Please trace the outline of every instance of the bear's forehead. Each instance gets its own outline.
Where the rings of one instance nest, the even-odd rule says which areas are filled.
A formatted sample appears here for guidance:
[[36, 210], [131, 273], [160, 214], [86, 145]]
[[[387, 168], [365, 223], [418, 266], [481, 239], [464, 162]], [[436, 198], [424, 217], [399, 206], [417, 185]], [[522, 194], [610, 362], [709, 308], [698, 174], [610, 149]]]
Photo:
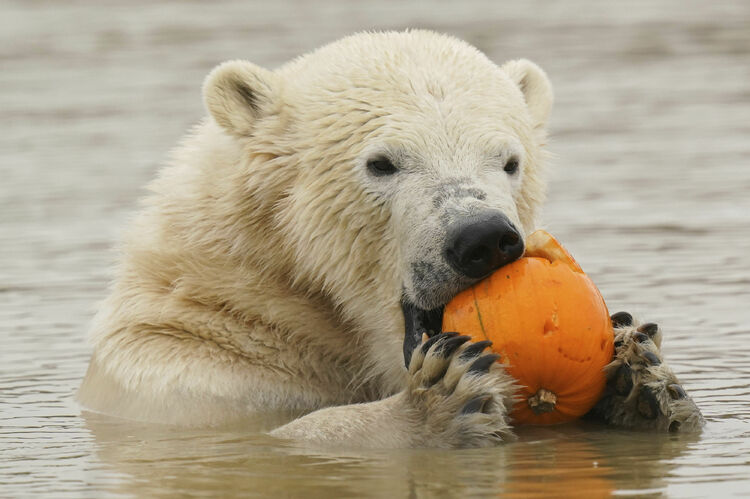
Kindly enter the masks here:
[[303, 56], [279, 69], [279, 73], [289, 84], [306, 93], [318, 91], [363, 97], [367, 94], [376, 94], [381, 98], [388, 99], [387, 92], [395, 97], [399, 94], [433, 98], [440, 100], [451, 97], [478, 96], [510, 90], [513, 86], [501, 70], [483, 54], [467, 43], [448, 36], [426, 31], [362, 33], [347, 37]]
[[324, 129], [332, 141], [335, 137], [345, 142], [350, 135], [368, 136], [370, 140], [402, 144], [405, 150], [435, 150], [440, 143], [452, 151], [480, 148], [490, 150], [527, 134], [525, 106], [522, 94], [501, 69], [475, 48], [460, 40], [430, 32], [415, 31], [394, 33], [363, 33], [346, 38], [308, 54], [278, 70], [285, 84], [284, 100], [294, 111], [296, 125], [307, 131]]

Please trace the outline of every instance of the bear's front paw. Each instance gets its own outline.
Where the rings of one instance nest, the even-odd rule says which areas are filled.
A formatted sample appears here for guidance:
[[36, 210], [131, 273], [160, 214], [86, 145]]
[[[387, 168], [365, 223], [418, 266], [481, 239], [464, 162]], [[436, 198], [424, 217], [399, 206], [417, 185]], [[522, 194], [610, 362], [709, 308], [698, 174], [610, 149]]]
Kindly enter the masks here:
[[409, 365], [410, 383], [405, 394], [410, 417], [415, 423], [414, 431], [424, 436], [424, 445], [439, 447], [477, 447], [495, 445], [512, 437], [508, 416], [515, 387], [512, 379], [505, 372], [503, 366], [497, 363], [497, 355], [483, 352], [492, 343], [488, 341], [468, 343], [469, 337], [451, 333], [440, 333], [424, 341], [414, 351]]
[[615, 358], [605, 369], [608, 381], [605, 394], [592, 411], [590, 415], [602, 418], [608, 423], [623, 427], [678, 431], [696, 431], [703, 425], [704, 420], [698, 408], [682, 387], [672, 371], [663, 361], [660, 350], [662, 334], [656, 323], [639, 323], [628, 312], [620, 312], [612, 316], [612, 322], [615, 329]]

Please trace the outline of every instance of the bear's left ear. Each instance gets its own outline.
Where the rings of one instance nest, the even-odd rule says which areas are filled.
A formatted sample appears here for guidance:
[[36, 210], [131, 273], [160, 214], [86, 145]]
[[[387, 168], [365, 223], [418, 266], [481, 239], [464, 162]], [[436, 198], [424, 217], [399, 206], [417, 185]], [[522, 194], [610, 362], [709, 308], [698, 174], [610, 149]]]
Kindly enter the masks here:
[[521, 90], [533, 121], [534, 129], [546, 128], [553, 102], [553, 94], [550, 82], [545, 72], [536, 64], [526, 59], [518, 59], [506, 63], [501, 67], [511, 79]]
[[236, 60], [223, 63], [218, 66], [206, 77], [203, 87], [204, 101], [207, 109], [216, 122], [228, 132], [237, 136], [247, 136], [251, 134], [256, 121], [273, 113], [278, 103], [278, 96], [280, 88], [280, 82], [278, 76], [272, 72], [246, 61]]

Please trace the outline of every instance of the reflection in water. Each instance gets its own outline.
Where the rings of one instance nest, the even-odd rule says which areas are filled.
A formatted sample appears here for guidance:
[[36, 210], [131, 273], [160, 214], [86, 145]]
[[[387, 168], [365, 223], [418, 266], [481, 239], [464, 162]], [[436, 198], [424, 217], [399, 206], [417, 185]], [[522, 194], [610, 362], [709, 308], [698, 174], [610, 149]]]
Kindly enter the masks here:
[[494, 449], [373, 451], [367, 450], [329, 450], [300, 447], [268, 437], [261, 432], [285, 421], [283, 416], [270, 416], [218, 429], [187, 429], [126, 421], [91, 413], [84, 413], [86, 425], [95, 437], [97, 458], [126, 478], [113, 485], [112, 491], [140, 496], [159, 497], [185, 494], [210, 495], [219, 490], [230, 496], [262, 491], [264, 495], [329, 497], [333, 495], [352, 497], [414, 497], [492, 495], [515, 497], [607, 497], [615, 490], [665, 491], [665, 479], [676, 466], [675, 462], [699, 437], [611, 431], [599, 426], [585, 423], [547, 428], [521, 428], [518, 441]]

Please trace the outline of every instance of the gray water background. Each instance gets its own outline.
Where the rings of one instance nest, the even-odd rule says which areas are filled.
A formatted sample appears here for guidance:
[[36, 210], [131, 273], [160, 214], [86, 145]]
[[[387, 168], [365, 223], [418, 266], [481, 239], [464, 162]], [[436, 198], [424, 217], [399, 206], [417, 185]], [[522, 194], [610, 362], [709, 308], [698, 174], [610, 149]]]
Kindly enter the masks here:
[[[750, 99], [750, 3], [746, 1], [513, 2], [495, 1], [440, 2], [236, 1], [193, 2], [4, 0], [0, 2], [0, 437], [0, 497], [153, 497], [250, 495], [292, 497], [450, 497], [509, 496], [592, 497], [616, 495], [687, 497], [750, 496]], [[241, 57], [272, 68], [301, 53], [360, 29], [422, 27], [451, 33], [470, 41], [498, 62], [517, 57], [529, 57], [547, 70], [557, 92], [549, 148], [554, 152], [546, 226], [559, 236], [597, 283], [613, 311], [627, 309], [660, 323], [665, 331], [665, 355], [709, 421], [700, 436], [659, 435], [577, 426], [520, 430], [520, 441], [489, 450], [310, 451], [272, 441], [259, 432], [279, 422], [272, 419], [212, 430], [190, 430], [118, 420], [82, 411], [72, 398], [88, 362], [86, 331], [98, 301], [104, 296], [114, 260], [113, 245], [168, 149], [203, 115], [200, 92], [201, 79], [218, 61]]]

